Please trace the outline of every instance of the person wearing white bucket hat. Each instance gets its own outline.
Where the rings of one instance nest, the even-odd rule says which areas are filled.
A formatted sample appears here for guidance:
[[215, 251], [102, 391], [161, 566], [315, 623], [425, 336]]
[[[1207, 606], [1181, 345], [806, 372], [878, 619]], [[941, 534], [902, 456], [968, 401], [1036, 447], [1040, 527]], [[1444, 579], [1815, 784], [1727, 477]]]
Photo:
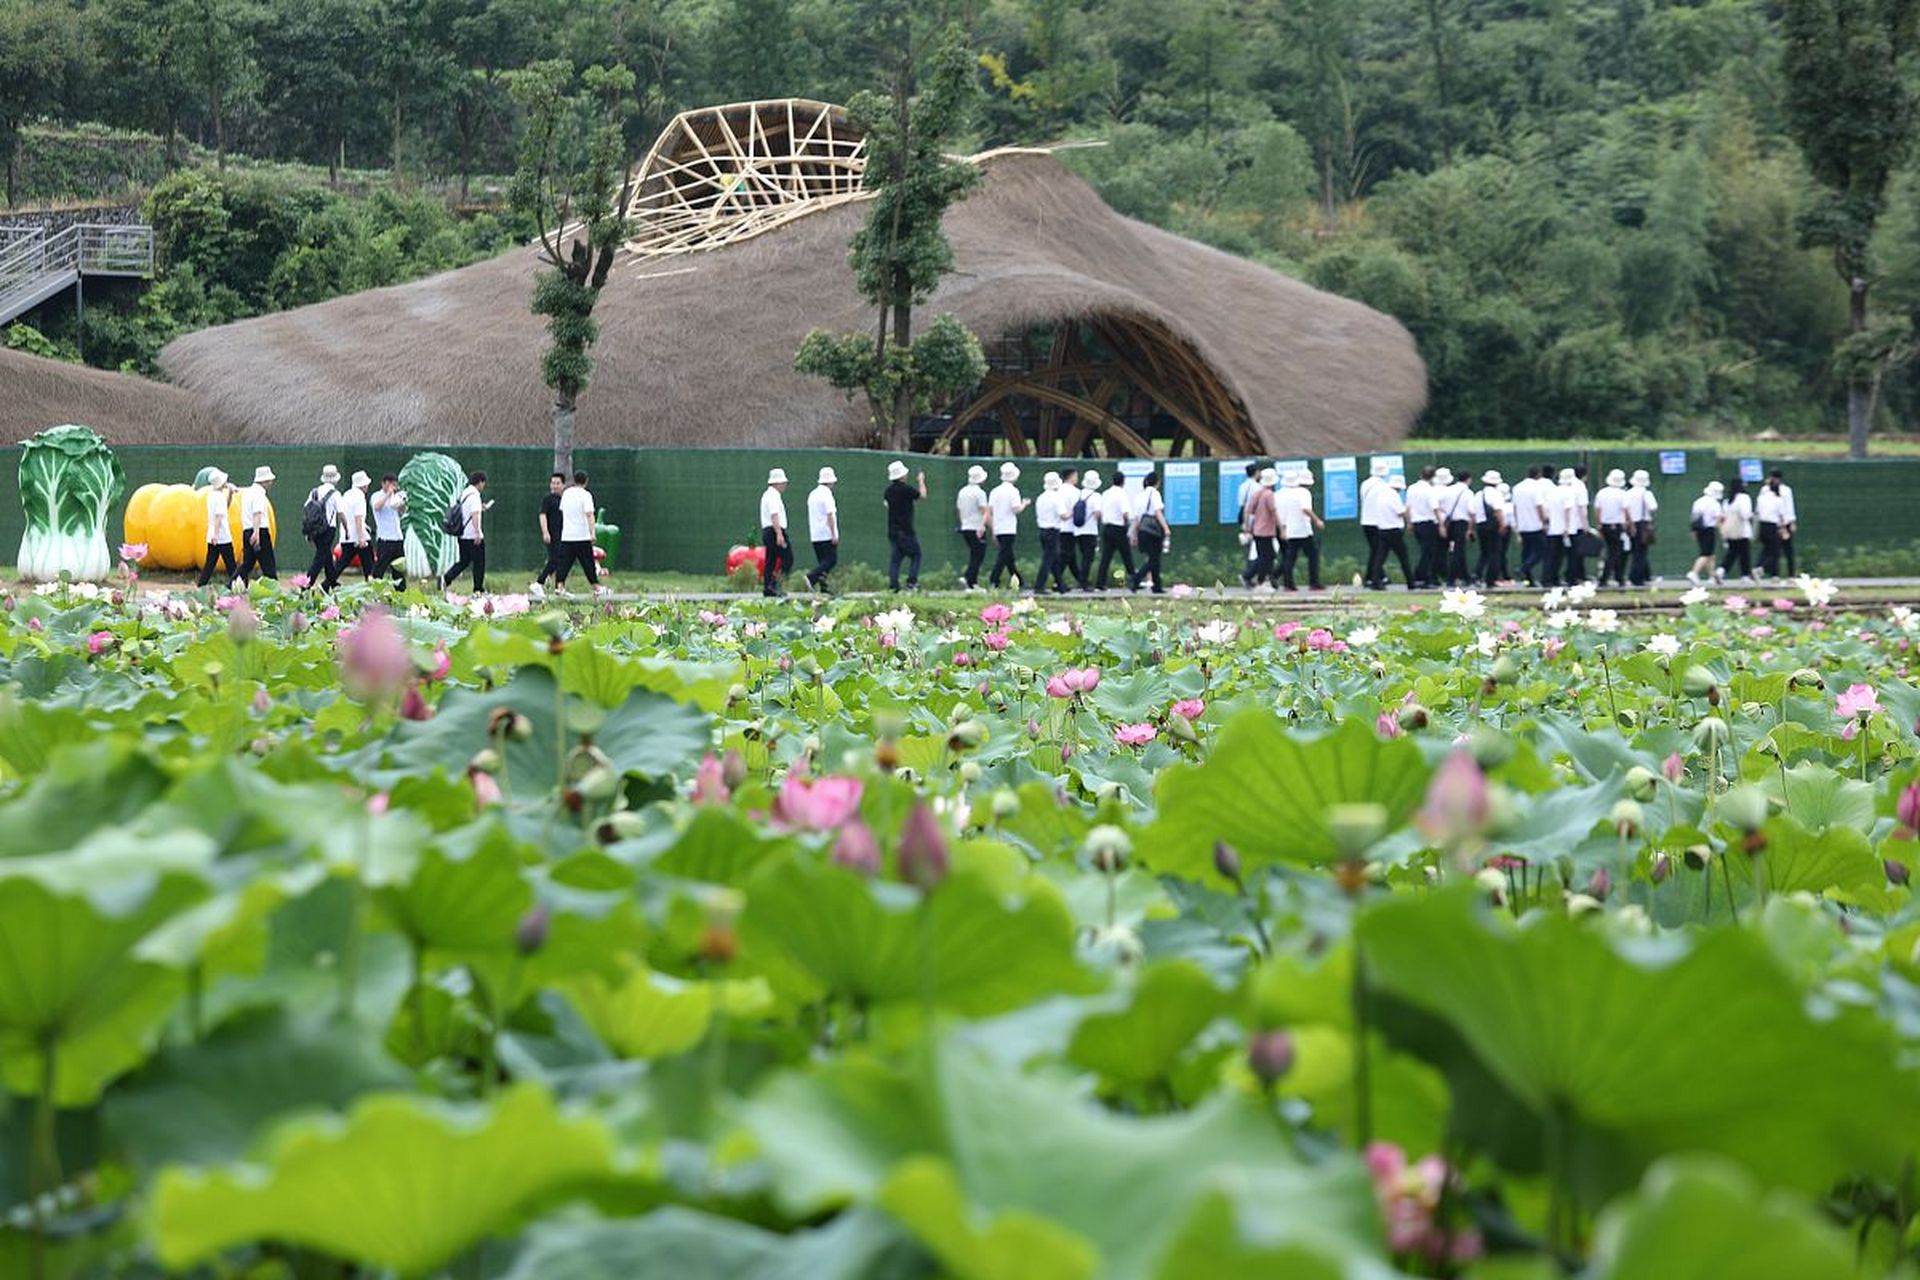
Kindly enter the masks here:
[[1507, 553], [1510, 534], [1512, 502], [1501, 473], [1490, 468], [1481, 475], [1482, 487], [1478, 494], [1478, 523], [1475, 531], [1481, 549], [1474, 577], [1490, 588], [1507, 579]]
[[1649, 562], [1650, 548], [1655, 544], [1657, 527], [1655, 518], [1659, 505], [1650, 487], [1650, 475], [1645, 469], [1633, 471], [1630, 479], [1627, 500], [1627, 521], [1632, 544], [1629, 569], [1629, 580], [1633, 586], [1647, 586], [1652, 576]]
[[241, 493], [242, 551], [238, 577], [244, 583], [255, 577], [277, 578], [277, 564], [271, 526], [272, 511], [268, 495], [276, 477], [269, 466], [256, 467], [252, 484]]
[[1692, 505], [1690, 513], [1690, 527], [1695, 535], [1697, 555], [1686, 576], [1690, 583], [1701, 585], [1713, 574], [1716, 536], [1724, 515], [1722, 500], [1725, 488], [1718, 480], [1709, 481]]
[[1625, 588], [1628, 553], [1631, 547], [1631, 537], [1628, 525], [1626, 475], [1622, 469], [1614, 468], [1607, 473], [1603, 487], [1594, 496], [1592, 506], [1594, 522], [1598, 529], [1602, 545], [1602, 558], [1598, 582], [1604, 588], [1610, 580], [1618, 587]]
[[318, 483], [305, 498], [302, 508], [301, 534], [314, 547], [314, 554], [305, 575], [308, 585], [318, 587], [325, 582], [337, 539], [338, 515], [338, 486], [340, 474], [336, 466], [330, 463], [321, 468]]
[[816, 567], [805, 576], [809, 588], [831, 596], [829, 576], [837, 564], [840, 536], [834, 487], [837, 483], [837, 475], [832, 467], [821, 467], [818, 473], [816, 488], [809, 493], [806, 504], [810, 540], [816, 559]]
[[967, 483], [955, 495], [958, 530], [967, 548], [967, 565], [961, 576], [963, 586], [970, 591], [977, 589], [980, 570], [984, 560], [988, 533], [988, 499], [983, 485], [987, 478], [987, 471], [979, 465], [972, 465], [966, 475]]
[[1082, 565], [1077, 543], [1078, 524], [1087, 506], [1078, 468], [1069, 465], [1061, 470], [1061, 485], [1056, 494], [1058, 518], [1058, 558], [1065, 571], [1071, 573], [1081, 590], [1087, 590], [1089, 583]]
[[1020, 513], [1032, 504], [1022, 498], [1016, 484], [1020, 475], [1019, 469], [1013, 462], [1005, 462], [999, 469], [1001, 483], [988, 494], [988, 502], [991, 532], [997, 544], [998, 552], [990, 574], [990, 584], [998, 589], [1004, 571], [1010, 586], [1018, 586], [1023, 580], [1017, 568], [1014, 550]]
[[1402, 495], [1405, 488], [1404, 476], [1395, 474], [1390, 467], [1383, 470], [1378, 483], [1367, 492], [1367, 499], [1362, 503], [1360, 517], [1365, 528], [1371, 531], [1369, 557], [1363, 579], [1364, 586], [1372, 590], [1385, 590], [1388, 584], [1386, 569], [1389, 555], [1398, 559], [1406, 584], [1410, 589], [1415, 579], [1406, 544], [1406, 510]]
[[1058, 472], [1048, 471], [1042, 477], [1042, 492], [1034, 503], [1035, 522], [1041, 546], [1040, 564], [1033, 587], [1036, 592], [1046, 592], [1050, 576], [1056, 581], [1055, 592], [1065, 592], [1064, 571], [1061, 555], [1061, 531], [1065, 515], [1060, 504], [1062, 481]]
[[1276, 573], [1276, 545], [1280, 527], [1280, 516], [1274, 490], [1277, 483], [1277, 473], [1271, 468], [1263, 468], [1256, 475], [1256, 486], [1242, 509], [1243, 530], [1249, 537], [1255, 553], [1255, 561], [1246, 579], [1250, 588], [1273, 587]]
[[325, 589], [332, 590], [348, 567], [357, 562], [360, 566], [365, 580], [371, 581], [377, 570], [368, 517], [367, 489], [371, 486], [371, 477], [363, 470], [354, 472], [348, 489], [339, 495], [337, 507], [340, 524], [339, 554], [329, 560], [324, 581]]
[[206, 554], [203, 568], [196, 585], [203, 588], [210, 582], [216, 562], [224, 564], [224, 580], [232, 580], [238, 573], [229, 511], [232, 489], [228, 475], [217, 468], [211, 468], [205, 496], [206, 512]]
[[918, 473], [914, 484], [907, 483], [908, 468], [903, 461], [895, 460], [887, 467], [889, 482], [883, 494], [883, 502], [887, 512], [887, 531], [890, 548], [888, 576], [891, 590], [899, 591], [902, 587], [900, 573], [903, 561], [907, 567], [906, 590], [917, 590], [922, 561], [922, 548], [917, 535], [915, 520], [916, 503], [926, 498], [928, 490], [924, 471]]
[[1297, 591], [1294, 569], [1303, 552], [1307, 560], [1309, 590], [1322, 590], [1320, 571], [1320, 549], [1317, 531], [1324, 531], [1324, 522], [1313, 509], [1310, 488], [1313, 482], [1311, 468], [1302, 467], [1290, 474], [1286, 491], [1276, 495], [1282, 523], [1283, 544], [1281, 567], [1282, 577], [1287, 591]]
[[1091, 579], [1099, 543], [1101, 476], [1089, 468], [1080, 479], [1081, 498], [1069, 514], [1075, 517], [1072, 525], [1073, 541], [1077, 549], [1076, 576], [1083, 592], [1092, 590]]
[[788, 534], [788, 520], [783, 495], [789, 479], [783, 469], [775, 467], [768, 472], [767, 485], [760, 499], [759, 512], [763, 548], [762, 595], [773, 599], [787, 594], [782, 584], [793, 563], [793, 553]]

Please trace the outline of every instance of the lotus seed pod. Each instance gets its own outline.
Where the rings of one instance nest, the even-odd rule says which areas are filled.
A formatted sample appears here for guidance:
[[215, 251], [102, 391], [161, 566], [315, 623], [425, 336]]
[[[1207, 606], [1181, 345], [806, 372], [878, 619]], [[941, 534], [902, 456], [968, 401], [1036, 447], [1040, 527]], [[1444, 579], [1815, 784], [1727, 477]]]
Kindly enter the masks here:
[[746, 685], [742, 683], [734, 683], [728, 689], [727, 698], [729, 705], [736, 705], [746, 701], [749, 696], [749, 691]]
[[1732, 788], [1721, 799], [1719, 806], [1719, 816], [1729, 824], [1744, 831], [1753, 832], [1763, 826], [1768, 815], [1768, 802], [1765, 794], [1756, 787], [1743, 785]]
[[1717, 685], [1711, 672], [1706, 668], [1697, 664], [1687, 666], [1682, 679], [1682, 688], [1689, 697], [1703, 697]]
[[1519, 662], [1510, 654], [1502, 654], [1492, 665], [1490, 675], [1495, 684], [1505, 686], [1513, 684], [1517, 679], [1521, 670]]
[[1400, 725], [1403, 729], [1413, 730], [1424, 729], [1430, 722], [1429, 711], [1422, 705], [1413, 702], [1399, 709], [1397, 717]]
[[1017, 793], [1008, 788], [1002, 788], [994, 792], [991, 802], [991, 811], [995, 821], [1008, 821], [1020, 812], [1020, 801]]
[[1125, 831], [1115, 825], [1103, 824], [1090, 829], [1085, 839], [1084, 847], [1093, 866], [1104, 873], [1112, 874], [1124, 869], [1129, 861], [1132, 847], [1131, 840]]
[[1335, 846], [1345, 859], [1357, 861], [1385, 834], [1388, 816], [1384, 806], [1372, 803], [1342, 803], [1329, 806], [1325, 813], [1326, 826]]
[[981, 766], [975, 761], [969, 760], [961, 763], [958, 770], [958, 774], [962, 782], [970, 786], [978, 782], [982, 774]]
[[1729, 731], [1726, 722], [1715, 715], [1704, 718], [1694, 728], [1694, 740], [1697, 748], [1703, 751], [1709, 751], [1727, 745]]
[[1684, 853], [1684, 859], [1689, 869], [1696, 871], [1704, 870], [1710, 863], [1714, 852], [1710, 845], [1698, 844], [1687, 847]]
[[1624, 798], [1615, 803], [1611, 811], [1610, 820], [1618, 835], [1627, 839], [1635, 838], [1641, 831], [1644, 821], [1644, 812], [1641, 805], [1635, 800]]
[[1512, 737], [1500, 730], [1484, 724], [1475, 727], [1468, 736], [1468, 749], [1483, 770], [1495, 769], [1506, 763], [1512, 758], [1515, 749]]
[[1655, 774], [1642, 766], [1637, 765], [1629, 769], [1625, 777], [1625, 788], [1629, 796], [1638, 801], [1648, 801], [1654, 798], [1658, 784], [1658, 780]]

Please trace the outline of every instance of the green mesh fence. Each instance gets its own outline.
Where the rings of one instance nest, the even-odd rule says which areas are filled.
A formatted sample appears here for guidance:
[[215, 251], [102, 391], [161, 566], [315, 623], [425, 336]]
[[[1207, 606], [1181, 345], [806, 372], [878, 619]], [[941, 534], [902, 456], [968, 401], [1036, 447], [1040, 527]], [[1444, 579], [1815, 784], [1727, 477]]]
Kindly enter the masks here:
[[[797, 567], [811, 566], [803, 504], [821, 466], [835, 467], [842, 532], [841, 561], [884, 568], [888, 552], [881, 495], [890, 454], [859, 450], [581, 449], [576, 456], [605, 512], [624, 532], [617, 568], [720, 574], [730, 545], [758, 542], [758, 499], [769, 467], [782, 466], [791, 478], [786, 501], [795, 532]], [[1920, 479], [1920, 460], [1783, 462], [1801, 514], [1801, 567], [1819, 570], [1844, 550], [1894, 551], [1920, 542], [1920, 504], [1911, 497]], [[306, 564], [297, 530], [299, 505], [326, 462], [375, 476], [399, 469], [415, 449], [385, 445], [334, 447], [126, 447], [117, 450], [132, 490], [145, 483], [188, 483], [203, 466], [216, 464], [244, 485], [258, 465], [271, 465], [279, 478], [273, 495], [282, 528], [283, 567], [295, 572]], [[1705, 448], [1681, 454], [1682, 474], [1666, 474], [1653, 451], [1623, 449], [1538, 455], [1507, 451], [1418, 451], [1403, 455], [1409, 473], [1431, 463], [1479, 474], [1497, 467], [1511, 485], [1532, 465], [1588, 465], [1593, 489], [1611, 467], [1649, 470], [1661, 508], [1660, 538], [1653, 555], [1654, 572], [1670, 578], [1683, 574], [1693, 555], [1686, 513], [1707, 480], [1737, 475], [1740, 459]], [[548, 451], [529, 448], [442, 446], [466, 468], [488, 471], [495, 507], [488, 517], [490, 570], [529, 574], [543, 559], [536, 513], [551, 465]], [[1235, 524], [1220, 521], [1221, 460], [1201, 459], [1198, 524], [1176, 524], [1168, 566], [1174, 576], [1204, 583], [1233, 573], [1240, 555]], [[945, 585], [965, 562], [952, 505], [972, 459], [908, 456], [909, 466], [927, 473], [930, 495], [917, 516], [928, 584]], [[1330, 519], [1322, 547], [1330, 578], [1352, 574], [1365, 556], [1357, 518]], [[22, 534], [22, 518], [16, 484], [18, 449], [4, 450], [4, 497], [0, 497], [0, 559], [12, 560]], [[1022, 492], [1038, 495], [1043, 473], [1058, 461], [1022, 460]], [[1039, 546], [1030, 514], [1022, 518], [1020, 562], [1031, 573]], [[1329, 494], [1324, 459], [1315, 460], [1315, 504], [1324, 515]], [[1111, 459], [1084, 460], [1111, 482], [1119, 475]], [[123, 494], [107, 534], [118, 543]], [[1367, 476], [1369, 455], [1355, 458], [1356, 481]], [[998, 460], [981, 459], [991, 474]]]

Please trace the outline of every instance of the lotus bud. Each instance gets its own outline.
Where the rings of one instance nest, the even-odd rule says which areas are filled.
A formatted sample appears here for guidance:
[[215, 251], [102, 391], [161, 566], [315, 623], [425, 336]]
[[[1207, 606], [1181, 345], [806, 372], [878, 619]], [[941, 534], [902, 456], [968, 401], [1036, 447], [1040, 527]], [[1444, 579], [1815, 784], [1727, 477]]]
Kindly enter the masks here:
[[1521, 670], [1519, 662], [1510, 654], [1504, 654], [1495, 660], [1491, 668], [1490, 677], [1493, 683], [1500, 686], [1512, 685], [1517, 679]]
[[1732, 788], [1720, 799], [1719, 814], [1728, 824], [1745, 831], [1754, 831], [1763, 826], [1768, 815], [1768, 802], [1766, 796], [1756, 787], [1743, 785]]
[[792, 671], [794, 664], [790, 655], [782, 654], [777, 661], [777, 667], [783, 673], [789, 673]]
[[1397, 714], [1397, 721], [1403, 730], [1417, 730], [1426, 728], [1430, 721], [1429, 711], [1422, 705], [1413, 702], [1400, 708]]
[[1585, 891], [1587, 895], [1598, 901], [1604, 901], [1610, 892], [1611, 884], [1611, 875], [1609, 869], [1603, 866], [1597, 869], [1591, 876]]
[[1031, 740], [1036, 740], [1040, 737], [1041, 731], [1041, 726], [1038, 720], [1030, 718], [1025, 727], [1027, 735]]
[[1920, 832], [1920, 781], [1910, 784], [1901, 791], [1896, 803], [1896, 814], [1898, 822], [1910, 832]]
[[1615, 803], [1610, 814], [1610, 820], [1618, 835], [1624, 839], [1632, 839], [1638, 835], [1644, 822], [1644, 814], [1641, 806], [1636, 800], [1624, 798]]
[[[1437, 844], [1452, 844], [1465, 838], [1481, 834], [1488, 826], [1490, 815], [1489, 789], [1483, 770], [1467, 751], [1456, 749], [1450, 753], [1433, 775], [1428, 786], [1425, 803], [1416, 820], [1424, 833]], [[1328, 823], [1332, 826], [1335, 806], [1328, 810]]]
[[536, 903], [519, 919], [514, 932], [514, 945], [521, 955], [528, 956], [535, 954], [543, 948], [550, 931], [551, 911], [545, 903]]
[[975, 719], [966, 719], [954, 725], [949, 736], [948, 744], [951, 750], [968, 750], [977, 748], [985, 742], [989, 734], [988, 726], [982, 721]]
[[961, 781], [969, 786], [978, 782], [982, 774], [981, 766], [975, 761], [969, 760], [961, 763], [958, 772]]
[[1713, 675], [1706, 667], [1695, 664], [1687, 667], [1682, 678], [1682, 688], [1688, 697], [1705, 697], [1716, 685]]
[[1624, 780], [1627, 794], [1635, 800], [1644, 802], [1653, 799], [1657, 789], [1658, 779], [1653, 772], [1641, 766], [1636, 765], [1629, 769]]
[[235, 643], [243, 646], [251, 642], [257, 635], [260, 623], [258, 615], [247, 600], [243, 598], [235, 603], [228, 615], [228, 627], [230, 636]]
[[1910, 869], [1902, 862], [1892, 859], [1883, 859], [1883, 865], [1886, 877], [1889, 883], [1897, 887], [1907, 885], [1910, 879]]
[[301, 634], [308, 630], [310, 623], [304, 612], [300, 610], [295, 610], [290, 614], [287, 623], [290, 634]]
[[1005, 822], [1018, 815], [1020, 808], [1020, 801], [1016, 792], [1008, 788], [1002, 788], [995, 791], [991, 799], [990, 806], [991, 813], [995, 821]]
[[620, 777], [616, 771], [603, 765], [595, 764], [584, 773], [573, 788], [584, 800], [601, 801], [611, 799], [619, 789]]
[[503, 759], [500, 752], [490, 747], [475, 753], [469, 762], [468, 769], [496, 773], [502, 768]]
[[1223, 878], [1237, 885], [1241, 882], [1242, 869], [1241, 862], [1236, 850], [1224, 841], [1216, 841], [1213, 847], [1213, 866], [1217, 873]]
[[877, 874], [881, 865], [880, 849], [871, 828], [861, 819], [855, 818], [842, 825], [831, 850], [830, 857], [835, 864], [869, 877]]
[[1725, 721], [1716, 716], [1704, 717], [1694, 728], [1694, 740], [1697, 748], [1703, 751], [1708, 751], [1723, 747], [1727, 744], [1729, 733], [1728, 727]]
[[1671, 856], [1665, 852], [1661, 852], [1653, 859], [1650, 870], [1650, 878], [1653, 884], [1658, 885], [1664, 883], [1669, 877], [1671, 873]]
[[730, 791], [746, 781], [748, 772], [745, 760], [737, 749], [729, 749], [722, 760], [721, 779]]
[[1661, 771], [1668, 783], [1677, 786], [1683, 779], [1685, 775], [1685, 763], [1679, 752], [1673, 752], [1662, 762]]
[[898, 849], [898, 861], [901, 878], [929, 892], [949, 874], [949, 854], [946, 838], [930, 808], [922, 802], [916, 802], [909, 814], [901, 833]]
[[1290, 1034], [1286, 1030], [1274, 1029], [1259, 1032], [1250, 1037], [1247, 1046], [1247, 1064], [1253, 1075], [1264, 1085], [1271, 1085], [1288, 1074], [1294, 1062], [1295, 1048]]
[[1071, 743], [1063, 742], [1060, 747], [1060, 758], [1063, 764], [1068, 762], [1074, 754], [1074, 745]]
[[1093, 866], [1105, 874], [1113, 874], [1124, 869], [1129, 861], [1132, 847], [1130, 838], [1125, 831], [1115, 825], [1104, 824], [1091, 828], [1083, 844]]
[[629, 810], [619, 810], [609, 815], [595, 831], [600, 844], [612, 844], [627, 839], [637, 838], [646, 830], [646, 823], [639, 813]]

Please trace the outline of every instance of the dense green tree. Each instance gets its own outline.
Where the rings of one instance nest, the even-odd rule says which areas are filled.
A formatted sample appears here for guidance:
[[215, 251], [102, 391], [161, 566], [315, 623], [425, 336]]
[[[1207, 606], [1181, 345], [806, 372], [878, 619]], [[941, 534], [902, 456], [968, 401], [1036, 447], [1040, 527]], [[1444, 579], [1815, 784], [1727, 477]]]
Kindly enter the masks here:
[[0, 164], [4, 164], [6, 203], [13, 205], [16, 199], [16, 161], [22, 127], [33, 118], [57, 109], [67, 85], [69, 73], [80, 54], [79, 28], [73, 9], [61, 0], [13, 0], [0, 6]]
[[294, 136], [293, 154], [327, 166], [330, 181], [337, 181], [347, 142], [368, 93], [373, 66], [368, 52], [374, 43], [372, 14], [365, 0], [272, 0], [256, 37], [255, 56], [261, 77], [262, 109]]
[[101, 102], [108, 118], [155, 132], [164, 139], [167, 168], [177, 166], [180, 122], [196, 93], [187, 60], [187, 12], [182, 0], [99, 0], [86, 9], [88, 33], [101, 74]]
[[225, 168], [229, 118], [239, 99], [251, 89], [257, 70], [253, 57], [255, 31], [260, 17], [250, 0], [176, 0], [180, 7], [176, 17], [182, 33], [181, 48], [192, 80], [205, 106], [218, 168]]

